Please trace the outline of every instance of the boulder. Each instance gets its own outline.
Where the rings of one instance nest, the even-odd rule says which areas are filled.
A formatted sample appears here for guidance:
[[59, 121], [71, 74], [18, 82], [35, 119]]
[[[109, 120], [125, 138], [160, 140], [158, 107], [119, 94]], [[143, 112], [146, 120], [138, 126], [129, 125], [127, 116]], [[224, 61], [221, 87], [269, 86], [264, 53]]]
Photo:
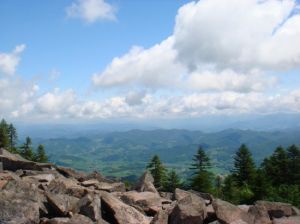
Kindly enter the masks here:
[[0, 192], [0, 222], [9, 223], [38, 223], [40, 214], [39, 211], [39, 194], [35, 186], [28, 183], [23, 183], [25, 182], [12, 180], [7, 182]]
[[52, 181], [50, 183], [48, 186], [48, 191], [52, 193], [59, 194], [65, 194], [79, 198], [80, 198], [86, 195], [89, 191], [90, 190], [84, 187], [77, 184], [79, 183], [74, 179], [70, 178], [66, 178], [62, 177], [63, 178], [59, 178]]
[[169, 212], [166, 210], [159, 210], [156, 214], [151, 222], [151, 224], [168, 224], [168, 222]]
[[291, 204], [278, 202], [261, 201], [257, 201], [254, 206], [258, 206], [261, 210], [262, 209], [266, 210], [271, 218], [280, 218], [285, 216], [289, 216], [293, 215], [293, 207]]
[[67, 178], [73, 178], [78, 180], [83, 178], [87, 175], [81, 172], [76, 171], [70, 168], [58, 166], [56, 166], [56, 170], [62, 175]]
[[167, 199], [168, 200], [172, 200], [174, 196], [174, 194], [169, 192], [159, 192], [159, 195], [163, 198]]
[[3, 170], [3, 164], [4, 163], [0, 162], [0, 172], [4, 171]]
[[151, 222], [151, 218], [147, 217], [140, 212], [134, 208], [128, 205], [127, 205], [112, 195], [106, 192], [102, 192], [101, 195], [101, 199], [102, 215], [103, 219], [110, 223], [125, 224], [148, 224]]
[[249, 210], [248, 208], [248, 213], [254, 216], [254, 223], [257, 224], [272, 224], [272, 222], [270, 218], [267, 210], [262, 206], [258, 205], [253, 205], [255, 206], [250, 206]]
[[77, 207], [76, 207], [79, 200], [79, 199], [76, 198], [68, 195], [58, 194], [53, 194], [48, 192], [46, 195], [47, 201], [49, 206], [48, 207], [49, 214], [53, 217], [61, 217], [68, 216], [72, 213], [71, 212], [75, 211]]
[[300, 211], [297, 207], [293, 206], [292, 208], [292, 212], [293, 214], [291, 215], [300, 216]]
[[25, 170], [35, 170], [42, 171], [46, 168], [50, 169], [54, 167], [54, 165], [49, 163], [38, 163], [27, 160], [23, 158], [19, 155], [17, 154], [13, 154], [2, 148], [0, 150], [0, 162], [1, 162], [3, 166], [3, 170], [6, 170], [15, 171], [20, 169]]
[[101, 204], [100, 197], [97, 195], [91, 195], [87, 194], [87, 195], [79, 200], [77, 204], [77, 209], [78, 213], [79, 213], [86, 216], [90, 218], [91, 220], [96, 221], [101, 219]]
[[153, 183], [154, 183], [154, 181], [153, 177], [149, 171], [146, 171], [140, 178], [134, 189], [138, 191], [139, 192], [149, 191], [150, 192], [157, 193], [158, 195], [158, 192], [155, 187]]
[[85, 187], [95, 186], [99, 184], [99, 181], [95, 179], [91, 179], [89, 180], [84, 181], [80, 184]]
[[226, 224], [231, 224], [235, 222], [240, 222], [242, 221], [248, 224], [252, 224], [254, 223], [254, 219], [253, 215], [249, 214], [236, 206], [230, 203], [219, 199], [215, 199], [214, 201], [213, 199], [212, 205], [216, 213], [217, 218], [223, 223]]
[[278, 219], [277, 218], [273, 219], [273, 224], [300, 224], [300, 216], [292, 216], [290, 217], [286, 217]]
[[207, 215], [205, 201], [197, 195], [187, 191], [184, 191], [180, 189], [176, 189], [175, 192], [175, 197], [177, 201], [177, 203], [171, 213], [169, 217], [169, 222], [173, 224], [194, 224], [203, 223]]
[[126, 190], [125, 184], [121, 182], [108, 183], [106, 182], [101, 182], [95, 186], [96, 189], [101, 191], [114, 192], [125, 192]]
[[49, 183], [56, 178], [55, 177], [53, 174], [38, 174], [36, 175], [30, 176], [26, 176], [22, 178], [23, 180], [31, 182], [32, 181], [38, 182], [41, 183]]
[[103, 175], [96, 171], [95, 171], [91, 173], [81, 177], [82, 178], [77, 179], [81, 182], [83, 182], [91, 179], [95, 179], [99, 181], [100, 182], [113, 182], [113, 181], [106, 179]]
[[75, 214], [72, 218], [60, 218], [44, 219], [39, 223], [41, 224], [93, 224], [92, 220], [91, 220], [87, 217], [79, 214]]
[[197, 195], [203, 199], [205, 200], [207, 205], [212, 203], [212, 202], [214, 198], [211, 194], [207, 193], [199, 192], [194, 190], [190, 190], [188, 191]]
[[161, 198], [158, 194], [151, 192], [146, 192], [128, 191], [130, 192], [126, 192], [121, 195], [121, 200], [125, 203], [134, 207], [138, 207], [139, 208], [147, 214], [152, 216], [156, 214], [159, 210], [161, 210], [163, 205], [166, 204], [171, 204], [172, 201]]

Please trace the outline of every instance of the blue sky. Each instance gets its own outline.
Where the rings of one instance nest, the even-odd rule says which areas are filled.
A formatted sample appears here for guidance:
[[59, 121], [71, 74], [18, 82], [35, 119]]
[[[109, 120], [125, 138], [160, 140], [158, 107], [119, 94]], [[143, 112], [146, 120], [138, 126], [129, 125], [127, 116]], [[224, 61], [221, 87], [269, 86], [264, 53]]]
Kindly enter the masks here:
[[234, 116], [240, 114], [259, 114], [284, 112], [289, 113], [299, 113], [300, 109], [300, 27], [299, 2], [292, 0], [267, 0], [263, 2], [255, 0], [236, 1], [230, 0], [220, 2], [213, 0], [190, 1], [186, 0], [143, 1], [133, 0], [56, 0], [46, 1], [30, 0], [26, 1], [10, 0], [1, 0], [0, 5], [0, 95], [0, 115], [9, 119], [45, 121], [51, 119], [58, 121], [73, 120], [90, 120], [134, 118], [136, 119], [200, 117], [204, 115], [226, 114]]
[[[65, 8], [73, 2], [69, 0], [37, 1], [38, 0], [28, 2], [15, 0], [5, 0], [0, 2], [0, 26], [2, 30], [0, 38], [0, 47], [1, 51], [8, 52], [19, 44], [25, 43], [27, 47], [22, 56], [22, 61], [17, 71], [25, 78], [35, 78], [38, 76], [47, 76], [54, 69], [61, 73], [61, 79], [55, 84], [61, 88], [80, 88], [87, 87], [90, 81], [86, 76], [105, 68], [110, 62], [113, 57], [124, 54], [134, 45], [149, 47], [165, 38], [171, 34], [174, 24], [174, 18], [179, 7], [187, 1], [174, 1], [170, 0], [164, 1], [111, 1], [109, 2], [117, 8], [117, 21], [102, 21], [91, 24], [89, 24], [84, 21], [68, 19], [65, 12]], [[50, 88], [46, 83], [44, 88]]]

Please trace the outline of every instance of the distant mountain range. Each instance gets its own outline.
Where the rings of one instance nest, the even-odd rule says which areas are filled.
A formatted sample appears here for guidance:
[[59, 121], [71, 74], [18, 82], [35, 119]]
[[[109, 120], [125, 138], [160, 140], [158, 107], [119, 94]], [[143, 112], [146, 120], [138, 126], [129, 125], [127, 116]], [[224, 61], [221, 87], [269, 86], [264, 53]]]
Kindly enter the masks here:
[[231, 128], [245, 130], [268, 131], [291, 129], [300, 129], [300, 114], [279, 114], [259, 115], [251, 115], [247, 114], [243, 115], [222, 115], [206, 116], [195, 118], [169, 119], [163, 119], [141, 120], [136, 119], [132, 120], [116, 120], [91, 121], [78, 123], [78, 121], [66, 123], [49, 124], [45, 123], [41, 124], [26, 123], [22, 123], [15, 121], [14, 123], [19, 131], [19, 135], [20, 139], [24, 139], [28, 135], [34, 138], [41, 138], [45, 139], [54, 138], [73, 138], [91, 136], [100, 133], [105, 133], [119, 131], [127, 131], [135, 129], [146, 130], [169, 129], [176, 129], [197, 130], [205, 132], [217, 132]]
[[40, 143], [44, 144], [52, 162], [60, 165], [72, 167], [78, 170], [89, 171], [98, 170], [108, 176], [125, 177], [129, 179], [134, 179], [141, 174], [149, 160], [154, 154], [158, 154], [166, 166], [174, 169], [182, 175], [185, 176], [189, 174], [189, 167], [192, 161], [193, 156], [200, 145], [205, 149], [211, 158], [214, 166], [214, 171], [218, 173], [227, 173], [232, 167], [232, 159], [234, 154], [240, 145], [244, 142], [250, 149], [258, 165], [266, 156], [271, 154], [277, 146], [281, 145], [285, 147], [292, 144], [296, 144], [300, 145], [300, 129], [294, 128], [275, 131], [258, 131], [231, 129], [215, 132], [207, 133], [200, 131], [195, 131], [178, 129], [162, 130], [164, 129], [150, 130], [136, 130], [113, 132], [88, 132], [80, 137], [37, 138], [33, 139], [36, 144]]

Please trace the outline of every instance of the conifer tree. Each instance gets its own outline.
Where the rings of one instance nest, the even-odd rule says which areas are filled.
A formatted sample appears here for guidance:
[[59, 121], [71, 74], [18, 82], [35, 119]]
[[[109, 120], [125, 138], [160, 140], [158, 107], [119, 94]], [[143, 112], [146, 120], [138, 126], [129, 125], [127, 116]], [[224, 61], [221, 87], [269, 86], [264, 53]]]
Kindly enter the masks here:
[[154, 186], [159, 189], [163, 188], [164, 185], [166, 180], [166, 170], [161, 161], [158, 155], [155, 155], [151, 160], [148, 165], [147, 168], [151, 173], [154, 179]]
[[10, 124], [8, 127], [8, 133], [9, 143], [9, 147], [11, 152], [16, 152], [16, 148], [17, 138], [18, 138], [16, 128], [12, 125], [14, 124]]
[[287, 153], [282, 146], [278, 146], [275, 151], [270, 157], [265, 159], [262, 165], [263, 168], [266, 174], [266, 175], [272, 183], [274, 185], [278, 186], [282, 184], [286, 184], [287, 183], [289, 178], [288, 175], [288, 167], [289, 169], [288, 161], [288, 157]]
[[244, 185], [249, 185], [253, 184], [255, 176], [256, 171], [255, 164], [253, 160], [252, 156], [249, 150], [245, 144], [242, 144], [236, 153], [235, 157], [234, 158], [234, 168], [232, 171], [233, 176], [237, 184], [241, 187]]
[[0, 148], [5, 148], [7, 149], [9, 145], [8, 127], [8, 126], [7, 122], [3, 119], [2, 119], [0, 123]]
[[210, 160], [202, 148], [203, 147], [199, 147], [196, 155], [194, 155], [192, 167], [190, 169], [194, 170], [193, 177], [192, 175], [191, 182], [191, 188], [197, 191], [203, 192], [207, 192], [211, 193], [213, 189], [212, 186], [212, 180], [213, 176], [209, 169], [211, 166]]
[[300, 149], [295, 145], [291, 145], [291, 146], [287, 148], [288, 166], [288, 171], [287, 175], [288, 175], [287, 183], [290, 184], [294, 184], [300, 186]]
[[232, 203], [237, 204], [238, 204], [240, 200], [239, 197], [239, 190], [236, 184], [235, 180], [232, 175], [229, 175], [225, 178], [224, 183], [224, 184], [222, 188], [223, 195], [223, 199]]
[[39, 162], [43, 163], [48, 162], [48, 158], [45, 152], [44, 146], [40, 144], [38, 147], [35, 160], [38, 162]]
[[182, 183], [180, 179], [175, 170], [171, 170], [168, 174], [166, 183], [165, 184], [164, 190], [168, 191], [169, 192], [174, 192], [176, 188], [180, 188], [182, 187]]
[[31, 147], [32, 142], [30, 137], [26, 137], [25, 143], [21, 146], [21, 151], [20, 153], [23, 158], [30, 160], [34, 160], [34, 158], [35, 156]]

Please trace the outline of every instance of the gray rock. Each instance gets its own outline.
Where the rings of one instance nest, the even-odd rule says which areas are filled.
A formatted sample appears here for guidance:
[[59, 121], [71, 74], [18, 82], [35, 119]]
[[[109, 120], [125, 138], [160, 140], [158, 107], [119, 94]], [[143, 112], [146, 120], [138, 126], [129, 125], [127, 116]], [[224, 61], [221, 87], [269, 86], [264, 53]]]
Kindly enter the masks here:
[[205, 201], [197, 195], [190, 192], [184, 191], [180, 189], [176, 189], [175, 192], [175, 196], [177, 201], [178, 201], [176, 205], [172, 211], [169, 217], [169, 222], [173, 224], [194, 224], [203, 223], [207, 215]]
[[100, 197], [97, 195], [92, 195], [94, 196], [87, 194], [89, 195], [87, 195], [79, 200], [77, 204], [78, 209], [77, 207], [79, 213], [86, 216], [90, 218], [91, 220], [96, 221], [101, 219], [101, 204]]
[[103, 219], [109, 222], [109, 223], [128, 224], [148, 224], [151, 222], [151, 218], [147, 217], [140, 212], [134, 208], [128, 205], [127, 205], [112, 195], [104, 191], [101, 195], [101, 199], [102, 203], [101, 205], [102, 209], [102, 213]]
[[160, 210], [161, 210], [164, 204], [171, 204], [172, 201], [165, 199], [161, 198], [158, 194], [151, 192], [144, 192], [130, 191], [122, 194], [120, 198], [125, 203], [134, 207], [138, 207], [148, 215], [153, 216]]
[[265, 209], [268, 213], [270, 217], [275, 218], [280, 218], [285, 216], [289, 216], [293, 215], [293, 207], [291, 204], [278, 202], [261, 201], [257, 201], [255, 204], [255, 206], [259, 206], [261, 208]]
[[212, 203], [214, 209], [216, 213], [217, 218], [223, 223], [226, 224], [231, 224], [235, 222], [240, 222], [242, 221], [248, 224], [253, 224], [254, 222], [254, 216], [250, 214], [249, 214], [236, 206], [230, 203], [219, 199], [215, 199]]
[[149, 191], [150, 192], [157, 193], [158, 195], [158, 192], [155, 187], [153, 183], [154, 181], [153, 177], [149, 171], [146, 171], [140, 178], [134, 189], [138, 191], [139, 192]]
[[76, 207], [79, 200], [79, 199], [76, 198], [68, 195], [58, 194], [53, 194], [48, 192], [47, 194], [46, 192], [46, 196], [49, 206], [49, 212], [52, 216], [61, 217], [68, 216], [78, 207]]

